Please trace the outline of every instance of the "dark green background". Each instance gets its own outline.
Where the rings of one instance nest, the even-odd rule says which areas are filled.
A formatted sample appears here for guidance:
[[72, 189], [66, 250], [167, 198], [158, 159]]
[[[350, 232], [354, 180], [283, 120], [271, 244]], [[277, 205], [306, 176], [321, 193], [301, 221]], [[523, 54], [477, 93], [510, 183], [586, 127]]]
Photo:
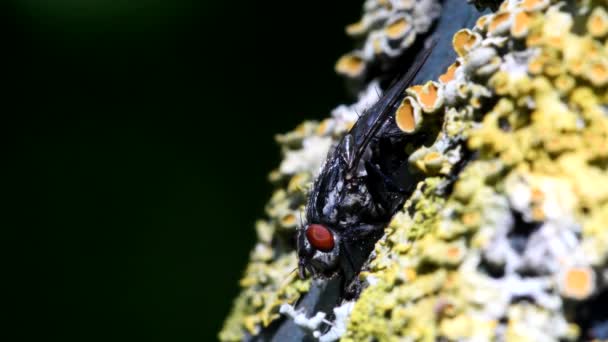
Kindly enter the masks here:
[[12, 0], [4, 3], [1, 26], [3, 63], [1, 81], [8, 89], [3, 92], [2, 110], [5, 152], [3, 157], [5, 212], [5, 282], [11, 285], [5, 310], [17, 335], [12, 341], [28, 340], [95, 341], [108, 340], [213, 341], [238, 291], [238, 283], [254, 241], [253, 220], [263, 216], [263, 207], [271, 192], [265, 175], [278, 164], [279, 154], [272, 135], [289, 130], [304, 119], [325, 117], [331, 108], [347, 99], [342, 80], [332, 73], [336, 58], [352, 45], [343, 32], [343, 26], [359, 19], [360, 3], [346, 0], [291, 2], [286, 1], [88, 0]]

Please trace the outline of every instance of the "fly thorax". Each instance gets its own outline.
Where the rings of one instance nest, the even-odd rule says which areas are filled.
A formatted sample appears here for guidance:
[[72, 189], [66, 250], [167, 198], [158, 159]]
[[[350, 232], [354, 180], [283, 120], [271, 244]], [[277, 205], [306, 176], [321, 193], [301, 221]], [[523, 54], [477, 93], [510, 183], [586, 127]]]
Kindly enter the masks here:
[[343, 196], [341, 203], [339, 205], [339, 211], [344, 214], [354, 215], [358, 217], [360, 216], [362, 212], [368, 211], [373, 205], [371, 196], [369, 192], [365, 186], [361, 183], [362, 184], [358, 184], [356, 188], [349, 191], [347, 195]]

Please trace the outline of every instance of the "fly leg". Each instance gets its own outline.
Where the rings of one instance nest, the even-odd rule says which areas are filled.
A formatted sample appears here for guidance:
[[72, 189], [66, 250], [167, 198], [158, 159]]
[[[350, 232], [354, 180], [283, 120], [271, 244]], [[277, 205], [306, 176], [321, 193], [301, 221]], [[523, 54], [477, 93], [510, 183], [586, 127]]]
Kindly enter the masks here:
[[350, 284], [346, 284], [346, 279], [344, 278], [343, 282], [344, 282], [343, 286], [344, 292], [343, 297], [347, 300], [358, 298], [363, 288], [362, 284], [357, 280], [351, 281]]

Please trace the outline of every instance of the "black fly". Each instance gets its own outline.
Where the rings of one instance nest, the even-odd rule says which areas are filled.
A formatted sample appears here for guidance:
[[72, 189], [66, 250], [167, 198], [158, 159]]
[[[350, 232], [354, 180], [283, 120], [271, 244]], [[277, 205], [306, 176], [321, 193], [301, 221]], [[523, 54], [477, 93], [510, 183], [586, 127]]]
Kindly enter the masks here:
[[403, 205], [407, 195], [411, 193], [420, 177], [410, 172], [405, 145], [417, 137], [404, 135], [395, 124], [394, 115], [405, 91], [429, 56], [432, 48], [428, 48], [407, 73], [391, 87], [377, 103], [365, 112], [329, 155], [319, 175], [315, 181], [306, 206], [305, 224], [299, 227], [297, 235], [298, 267], [300, 276], [304, 277], [307, 270], [315, 276], [330, 276], [341, 273], [347, 295], [354, 295], [359, 290], [351, 283], [367, 259], [391, 218]]

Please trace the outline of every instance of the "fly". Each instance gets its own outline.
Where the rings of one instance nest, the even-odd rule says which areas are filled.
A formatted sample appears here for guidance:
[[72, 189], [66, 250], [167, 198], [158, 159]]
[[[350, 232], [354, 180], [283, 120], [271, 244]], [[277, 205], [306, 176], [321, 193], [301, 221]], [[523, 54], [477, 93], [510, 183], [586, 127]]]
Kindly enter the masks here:
[[432, 51], [431, 46], [423, 52], [422, 56], [381, 98], [378, 102], [366, 111], [328, 156], [309, 194], [305, 212], [305, 223], [300, 226], [297, 233], [298, 269], [302, 279], [308, 272], [317, 277], [328, 277], [338, 274], [342, 276], [346, 295], [356, 295], [358, 288], [352, 281], [359, 272], [394, 214], [402, 207], [407, 196], [415, 187], [421, 176], [410, 173], [405, 145], [425, 138], [422, 134], [406, 136], [400, 131], [395, 122], [394, 115], [406, 89], [424, 64]]

